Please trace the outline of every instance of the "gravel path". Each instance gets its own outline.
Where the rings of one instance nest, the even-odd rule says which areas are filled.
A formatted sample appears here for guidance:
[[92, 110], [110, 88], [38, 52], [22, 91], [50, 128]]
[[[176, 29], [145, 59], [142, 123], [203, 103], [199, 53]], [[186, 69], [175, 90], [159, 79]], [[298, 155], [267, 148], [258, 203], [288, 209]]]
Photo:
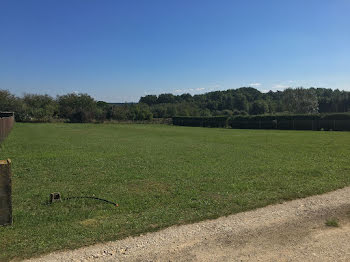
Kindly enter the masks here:
[[[70, 251], [60, 251], [27, 261], [39, 261], [350, 261], [350, 186], [327, 194], [315, 196], [274, 205], [213, 220], [182, 226], [174, 226], [154, 233], [150, 233], [136, 237], [105, 243]], [[325, 221], [334, 217], [339, 219], [339, 227], [325, 227]]]

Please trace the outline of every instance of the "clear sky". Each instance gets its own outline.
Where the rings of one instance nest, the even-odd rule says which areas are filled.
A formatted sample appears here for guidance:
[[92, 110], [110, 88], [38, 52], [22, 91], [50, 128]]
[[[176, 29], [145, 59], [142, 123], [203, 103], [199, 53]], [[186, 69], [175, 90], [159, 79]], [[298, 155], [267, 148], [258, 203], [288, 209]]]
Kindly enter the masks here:
[[350, 90], [350, 0], [123, 0], [0, 0], [0, 89], [6, 89], [18, 95], [25, 93], [46, 93], [53, 96], [70, 92], [88, 93], [97, 99], [112, 102], [138, 101], [141, 96], [168, 92], [176, 94], [187, 92], [194, 94], [217, 90], [223, 90], [245, 86], [253, 86], [262, 91], [282, 89], [288, 86], [321, 87]]

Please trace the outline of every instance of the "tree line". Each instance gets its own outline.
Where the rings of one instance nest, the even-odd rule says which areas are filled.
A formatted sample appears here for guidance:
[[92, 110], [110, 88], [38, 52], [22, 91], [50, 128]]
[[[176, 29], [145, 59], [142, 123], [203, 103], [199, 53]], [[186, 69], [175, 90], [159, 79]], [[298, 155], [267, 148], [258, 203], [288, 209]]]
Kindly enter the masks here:
[[173, 95], [174, 94], [148, 95], [140, 98], [139, 103], [147, 104], [151, 108], [151, 112], [157, 117], [186, 116], [209, 116], [232, 115], [253, 115], [282, 113], [299, 114], [325, 113], [336, 112], [350, 112], [350, 92], [344, 91], [321, 88], [289, 88], [283, 91], [271, 91], [263, 93], [256, 89], [251, 87], [243, 87], [238, 89], [231, 89], [224, 91], [216, 91], [192, 96], [191, 94]]
[[186, 94], [176, 95], [170, 94], [148, 95], [141, 97], [138, 103], [124, 103], [116, 104], [97, 101], [87, 94], [79, 94], [71, 93], [54, 98], [48, 95], [32, 94], [25, 94], [20, 97], [13, 95], [7, 90], [0, 90], [0, 111], [15, 111], [16, 121], [33, 121], [46, 122], [62, 120], [72, 122], [87, 122], [111, 120], [121, 120], [142, 121], [154, 118], [168, 118], [176, 116], [219, 116], [242, 115], [257, 115], [283, 113], [298, 114], [328, 113], [333, 112], [341, 113], [350, 111], [350, 92], [321, 88], [289, 88], [283, 91], [271, 91], [263, 93], [253, 87], [244, 87], [236, 89], [231, 89], [224, 91], [217, 91], [196, 95]]
[[7, 90], [0, 90], [0, 111], [4, 112], [7, 111], [15, 112], [16, 121], [23, 122], [43, 122], [66, 121], [75, 123], [100, 122], [107, 120], [130, 120], [134, 121], [139, 120], [148, 120], [152, 119], [152, 114], [149, 109], [149, 106], [140, 104], [124, 104], [119, 106], [115, 106], [102, 101], [97, 101], [87, 94], [81, 94], [71, 93], [54, 98], [48, 95], [32, 94], [26, 94], [21, 97], [18, 97], [12, 94]]

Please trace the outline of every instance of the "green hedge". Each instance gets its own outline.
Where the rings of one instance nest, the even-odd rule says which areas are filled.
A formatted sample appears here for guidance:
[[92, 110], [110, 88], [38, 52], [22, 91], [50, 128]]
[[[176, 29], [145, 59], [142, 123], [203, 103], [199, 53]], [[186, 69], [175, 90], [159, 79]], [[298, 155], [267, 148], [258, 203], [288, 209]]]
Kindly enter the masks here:
[[302, 115], [262, 115], [250, 116], [242, 115], [229, 117], [225, 116], [207, 117], [173, 117], [173, 124], [175, 125], [201, 127], [230, 127], [236, 129], [273, 129], [296, 130], [327, 130], [350, 131], [350, 114], [345, 113], [341, 114], [337, 113], [338, 114], [324, 114]]
[[185, 126], [202, 127], [227, 127], [228, 123], [228, 117], [226, 116], [216, 116], [214, 117], [174, 117], [172, 118], [174, 126], [175, 125]]
[[338, 114], [323, 114], [301, 115], [269, 115], [247, 116], [234, 116], [229, 119], [228, 124], [231, 128], [250, 129], [274, 129], [297, 130], [329, 130], [350, 131], [350, 114], [345, 113], [341, 114], [337, 113]]
[[292, 115], [288, 114], [282, 115], [283, 114], [271, 115], [240, 115], [231, 117], [231, 120], [248, 121], [268, 121], [275, 120], [279, 121], [286, 120], [350, 120], [350, 113], [335, 113], [333, 114], [302, 114]]

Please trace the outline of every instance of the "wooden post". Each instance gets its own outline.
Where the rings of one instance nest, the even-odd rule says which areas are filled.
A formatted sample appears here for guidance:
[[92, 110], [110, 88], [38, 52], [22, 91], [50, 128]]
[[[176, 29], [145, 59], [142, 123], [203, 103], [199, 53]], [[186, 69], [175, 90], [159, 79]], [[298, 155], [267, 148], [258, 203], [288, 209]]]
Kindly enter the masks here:
[[11, 194], [12, 196], [11, 177], [11, 160], [9, 159], [7, 160], [0, 160], [0, 225], [11, 225], [12, 223], [12, 199]]

